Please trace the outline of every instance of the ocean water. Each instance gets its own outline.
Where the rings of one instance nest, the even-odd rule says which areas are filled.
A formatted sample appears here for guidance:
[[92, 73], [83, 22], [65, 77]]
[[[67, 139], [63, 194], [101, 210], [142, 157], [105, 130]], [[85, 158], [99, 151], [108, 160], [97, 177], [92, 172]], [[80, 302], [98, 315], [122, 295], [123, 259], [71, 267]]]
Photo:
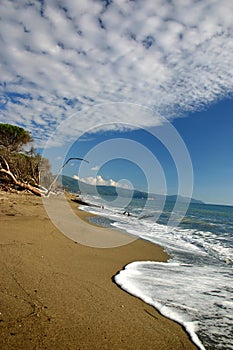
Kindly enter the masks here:
[[[119, 200], [117, 205], [108, 198], [88, 197], [87, 200], [92, 203], [104, 205], [104, 209], [95, 207], [83, 207], [81, 209], [101, 215], [89, 220], [106, 227], [114, 227], [163, 246], [170, 256], [168, 263], [161, 263], [153, 261], [135, 262], [129, 264], [115, 276], [116, 283], [123, 289], [152, 305], [164, 315], [183, 325], [196, 345], [201, 349], [213, 350], [218, 349], [228, 350], [233, 349], [233, 207], [227, 206], [199, 204], [190, 204], [189, 209], [178, 227], [169, 227], [167, 224], [175, 203], [166, 203], [162, 212], [159, 211], [160, 205], [154, 200], [133, 199], [127, 207], [122, 207]], [[128, 210], [133, 215], [129, 216], [123, 215], [124, 210]]]

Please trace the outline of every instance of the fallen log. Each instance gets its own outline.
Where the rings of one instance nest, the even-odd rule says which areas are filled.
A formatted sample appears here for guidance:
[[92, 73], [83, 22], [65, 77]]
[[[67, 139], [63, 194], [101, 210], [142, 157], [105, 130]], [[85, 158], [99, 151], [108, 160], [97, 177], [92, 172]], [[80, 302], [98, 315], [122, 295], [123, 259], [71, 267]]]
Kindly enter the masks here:
[[13, 173], [12, 173], [6, 160], [3, 156], [0, 156], [5, 166], [5, 169], [0, 161], [0, 173], [2, 173], [6, 175], [12, 180], [14, 184], [23, 189], [29, 190], [29, 191], [38, 196], [41, 196], [41, 193], [39, 189], [29, 184], [17, 179]]
[[92, 204], [84, 201], [78, 197], [70, 199], [72, 200], [72, 201], [82, 205], [96, 207], [101, 208], [101, 205]]

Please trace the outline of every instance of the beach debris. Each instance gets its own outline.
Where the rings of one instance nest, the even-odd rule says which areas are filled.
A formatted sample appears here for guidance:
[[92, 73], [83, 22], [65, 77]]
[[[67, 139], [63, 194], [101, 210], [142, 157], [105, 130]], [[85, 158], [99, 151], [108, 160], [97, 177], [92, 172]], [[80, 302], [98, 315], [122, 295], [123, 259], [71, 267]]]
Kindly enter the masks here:
[[34, 194], [38, 196], [41, 196], [41, 193], [39, 189], [38, 188], [31, 185], [16, 178], [16, 176], [11, 170], [8, 163], [5, 158], [1, 155], [0, 156], [0, 173], [2, 173], [8, 176], [12, 180], [14, 184], [23, 189], [28, 190]]
[[104, 207], [100, 205], [89, 203], [85, 201], [78, 196], [75, 196], [77, 197], [71, 199], [72, 201], [85, 206], [89, 206], [101, 208], [103, 209]]
[[37, 196], [41, 196], [41, 192], [39, 188], [40, 176], [39, 167], [42, 163], [48, 174], [50, 167], [49, 161], [41, 156], [32, 145], [33, 140], [29, 132], [22, 128], [15, 125], [0, 123], [0, 188], [8, 192], [15, 190], [24, 190], [29, 191]]

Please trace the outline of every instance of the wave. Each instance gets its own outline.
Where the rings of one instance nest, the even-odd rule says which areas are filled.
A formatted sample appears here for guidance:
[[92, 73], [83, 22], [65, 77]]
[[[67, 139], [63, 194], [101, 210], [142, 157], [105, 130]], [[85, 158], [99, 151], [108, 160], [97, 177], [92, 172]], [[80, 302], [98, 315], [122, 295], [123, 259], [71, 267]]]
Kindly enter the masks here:
[[[121, 208], [112, 207], [107, 205], [104, 209], [88, 207], [82, 209], [100, 215], [108, 227], [113, 227], [163, 246], [170, 256], [169, 263], [145, 262], [135, 262], [130, 264], [115, 277], [115, 281], [125, 290], [152, 305], [164, 315], [183, 325], [196, 345], [201, 349], [207, 347], [213, 349], [231, 349], [233, 345], [231, 330], [233, 319], [233, 305], [231, 298], [233, 290], [231, 286], [233, 274], [232, 264], [233, 258], [233, 238], [230, 232], [232, 221], [225, 216], [215, 221], [211, 215], [203, 220], [203, 208], [201, 208], [199, 216], [196, 205], [193, 211], [188, 214], [185, 227], [172, 228], [162, 223], [155, 222], [155, 218], [158, 213], [156, 207], [150, 207], [144, 212], [138, 207], [130, 207], [133, 216], [124, 216]], [[199, 226], [194, 225], [199, 221]]]
[[[162, 299], [156, 297], [156, 301], [151, 295], [152, 294], [145, 291], [145, 284], [141, 281], [143, 277], [145, 283], [147, 281], [147, 285], [151, 285], [151, 280], [148, 284], [148, 276], [146, 281], [145, 281], [145, 275], [142, 277], [138, 277], [141, 276], [140, 272], [144, 272], [140, 265], [146, 266], [144, 265], [149, 264], [153, 265], [157, 264], [161, 267], [176, 267], [180, 267], [181, 265], [177, 263], [158, 263], [147, 261], [143, 262], [135, 262], [128, 265], [114, 277], [116, 283], [124, 290], [156, 308], [162, 315], [177, 322], [182, 325], [190, 336], [194, 344], [201, 350], [205, 350], [204, 346], [198, 337], [196, 333], [197, 327], [196, 322], [192, 320], [187, 318], [187, 308], [182, 304], [171, 302], [169, 306], [166, 306]], [[188, 307], [189, 311], [197, 312], [197, 310], [191, 307]], [[134, 282], [141, 278], [140, 283]], [[151, 279], [154, 283], [154, 274]], [[184, 312], [177, 311], [182, 309]], [[171, 291], [170, 289], [169, 294], [170, 296]]]

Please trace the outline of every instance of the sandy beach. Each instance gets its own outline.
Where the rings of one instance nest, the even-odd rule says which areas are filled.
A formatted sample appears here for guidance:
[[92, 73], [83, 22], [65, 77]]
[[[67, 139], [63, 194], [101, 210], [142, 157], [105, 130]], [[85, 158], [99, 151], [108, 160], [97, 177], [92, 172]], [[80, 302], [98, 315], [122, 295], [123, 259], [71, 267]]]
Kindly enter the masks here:
[[[113, 276], [127, 264], [136, 260], [146, 260], [165, 261], [168, 257], [161, 247], [142, 240], [138, 240], [123, 246], [109, 249], [105, 248], [93, 248], [76, 243], [61, 233], [50, 220], [45, 210], [41, 199], [30, 194], [21, 194], [0, 192], [1, 209], [0, 214], [0, 336], [0, 349], [7, 349], [51, 349], [74, 350], [83, 349], [87, 350], [96, 349], [152, 349], [191, 350], [196, 348], [180, 325], [160, 315], [155, 309], [120, 289], [112, 280]], [[92, 226], [85, 221], [87, 214], [77, 209], [77, 204], [70, 201], [70, 205], [75, 213], [79, 216], [80, 224], [80, 233], [89, 231], [91, 226], [97, 232], [102, 232], [106, 235], [118, 235], [117, 231]]]

